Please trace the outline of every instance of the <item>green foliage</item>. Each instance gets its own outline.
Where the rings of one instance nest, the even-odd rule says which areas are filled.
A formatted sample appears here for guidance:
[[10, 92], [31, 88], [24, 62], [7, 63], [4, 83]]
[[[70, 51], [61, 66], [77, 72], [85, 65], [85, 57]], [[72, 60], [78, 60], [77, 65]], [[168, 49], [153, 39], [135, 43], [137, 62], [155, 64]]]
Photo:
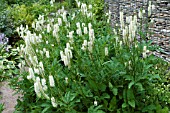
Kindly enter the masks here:
[[102, 18], [105, 12], [104, 13], [104, 9], [105, 5], [104, 0], [92, 0], [90, 1], [93, 6], [93, 11], [96, 16], [98, 20], [102, 20]]
[[2, 0], [1, 2], [0, 0], [0, 32], [3, 33], [4, 33], [8, 36], [10, 36], [12, 33], [12, 31], [14, 27], [12, 21], [12, 20], [9, 16], [10, 12], [9, 12], [7, 3], [6, 2]]
[[[92, 113], [133, 113], [150, 112], [148, 113], [157, 112], [167, 112], [168, 110], [167, 100], [163, 101], [163, 99], [156, 97], [160, 95], [155, 91], [155, 87], [153, 84], [161, 82], [162, 72], [156, 71], [155, 70], [154, 66], [160, 65], [164, 62], [158, 62], [156, 57], [147, 53], [147, 51], [153, 49], [150, 42], [143, 41], [140, 43], [135, 39], [126, 38], [119, 34], [113, 34], [109, 23], [107, 23], [107, 15], [102, 15], [102, 22], [92, 8], [87, 8], [84, 3], [84, 9], [77, 8], [67, 12], [62, 10], [53, 17], [42, 15], [39, 16], [40, 18], [34, 21], [31, 31], [28, 29], [21, 26], [18, 30], [19, 35], [24, 39], [24, 45], [20, 46], [20, 53], [24, 58], [25, 63], [20, 64], [27, 69], [22, 68], [20, 75], [11, 80], [12, 87], [22, 93], [23, 97], [18, 102], [16, 109], [17, 112], [34, 112], [38, 113], [45, 112], [51, 113], [55, 112], [60, 113], [81, 113], [85, 112]], [[87, 27], [87, 33], [85, 33], [84, 27]], [[134, 38], [138, 37], [136, 34]]]
[[1, 104], [0, 102], [0, 113], [2, 113], [2, 112], [4, 109], [4, 104]]
[[11, 14], [12, 19], [13, 18], [15, 26], [17, 27], [22, 24], [25, 25], [31, 26], [31, 24], [35, 18], [38, 18], [38, 15], [41, 14], [46, 14], [45, 8], [46, 9], [48, 10], [48, 7], [46, 5], [42, 5], [37, 3], [35, 3], [29, 6], [23, 5], [25, 4], [21, 5], [14, 5], [13, 8], [12, 6], [10, 10]]
[[11, 78], [16, 75], [17, 75], [19, 70], [18, 71], [17, 66], [20, 60], [20, 57], [18, 57], [18, 51], [15, 49], [11, 49], [11, 47], [9, 46], [5, 47], [5, 46], [0, 44], [0, 69], [1, 67], [0, 74], [0, 82], [7, 79]]

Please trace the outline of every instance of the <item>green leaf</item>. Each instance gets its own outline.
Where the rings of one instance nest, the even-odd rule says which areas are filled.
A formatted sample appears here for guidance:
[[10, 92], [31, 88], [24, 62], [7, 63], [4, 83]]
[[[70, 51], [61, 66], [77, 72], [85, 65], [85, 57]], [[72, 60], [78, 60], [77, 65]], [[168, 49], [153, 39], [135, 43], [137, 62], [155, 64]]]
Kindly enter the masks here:
[[88, 80], [90, 87], [93, 88], [94, 91], [98, 91], [98, 85], [92, 80]]
[[112, 91], [115, 96], [118, 94], [118, 89], [117, 88], [113, 88]]
[[110, 97], [111, 96], [106, 93], [103, 93], [102, 96], [103, 100], [105, 98], [109, 99]]
[[114, 88], [113, 86], [109, 81], [109, 87], [111, 91], [112, 91], [115, 96], [118, 94], [118, 90], [115, 86]]
[[47, 112], [50, 107], [46, 107], [42, 112], [43, 113], [47, 113]]
[[129, 75], [126, 75], [124, 76], [125, 80], [133, 80], [133, 76]]
[[112, 89], [113, 87], [113, 86], [109, 81], [109, 88]]
[[155, 110], [156, 108], [156, 106], [152, 104], [148, 106], [147, 106], [141, 110], [143, 111], [141, 112], [146, 112]]
[[141, 91], [145, 90], [144, 89], [141, 83], [137, 83], [134, 85], [138, 86], [139, 90]]
[[106, 89], [106, 85], [105, 84], [101, 84], [99, 88], [100, 88], [101, 91], [105, 91]]
[[133, 81], [131, 81], [128, 86], [129, 89], [133, 86], [135, 82]]
[[124, 102], [122, 105], [122, 108], [126, 108], [127, 106], [126, 102], [125, 104]]
[[127, 92], [127, 99], [129, 100], [133, 100], [135, 98], [134, 95], [133, 90], [132, 89], [128, 89]]
[[116, 97], [114, 96], [111, 100], [109, 104], [109, 108], [108, 109], [109, 111], [113, 111], [116, 110], [116, 105], [117, 101], [116, 103]]
[[128, 103], [131, 107], [135, 108], [135, 100], [130, 100], [132, 101], [128, 101]]
[[106, 113], [104, 111], [100, 110], [98, 110], [97, 113]]

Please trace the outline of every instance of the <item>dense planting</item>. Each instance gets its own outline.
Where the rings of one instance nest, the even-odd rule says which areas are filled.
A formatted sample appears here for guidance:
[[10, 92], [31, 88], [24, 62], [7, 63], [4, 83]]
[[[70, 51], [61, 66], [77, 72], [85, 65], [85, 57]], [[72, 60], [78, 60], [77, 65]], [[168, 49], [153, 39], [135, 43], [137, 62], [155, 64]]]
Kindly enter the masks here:
[[[17, 60], [18, 66], [14, 66], [17, 76], [11, 79], [11, 86], [20, 92], [23, 96], [18, 102], [16, 109], [17, 112], [21, 112], [52, 113], [54, 112], [61, 113], [136, 113], [147, 112], [168, 113], [170, 104], [169, 97], [170, 97], [169, 90], [168, 73], [164, 73], [169, 65], [153, 56], [150, 51], [157, 49], [151, 45], [151, 42], [146, 41], [149, 32], [142, 32], [142, 25], [138, 21], [138, 17], [142, 19], [142, 15], [146, 12], [143, 10], [139, 11], [137, 16], [136, 14], [125, 18], [122, 10], [120, 13], [120, 23], [113, 30], [110, 26], [110, 10], [106, 14], [100, 8], [104, 6], [99, 2], [98, 5], [84, 3], [76, 0], [74, 5], [76, 6], [70, 10], [63, 7], [56, 12], [52, 11], [51, 15], [41, 14], [36, 19], [29, 22], [28, 25], [21, 24], [16, 30], [21, 38], [23, 39], [16, 51], [21, 58]], [[49, 8], [54, 7], [55, 2], [51, 0]], [[151, 11], [151, 1], [148, 9]]]

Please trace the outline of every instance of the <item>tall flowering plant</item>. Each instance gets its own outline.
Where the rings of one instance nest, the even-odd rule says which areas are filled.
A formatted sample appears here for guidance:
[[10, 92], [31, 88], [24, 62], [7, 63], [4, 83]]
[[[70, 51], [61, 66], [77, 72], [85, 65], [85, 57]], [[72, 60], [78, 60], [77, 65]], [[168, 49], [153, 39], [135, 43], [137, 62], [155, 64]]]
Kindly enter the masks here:
[[[19, 34], [24, 40], [24, 45], [21, 45], [20, 49], [20, 53], [25, 58], [25, 62], [20, 64], [20, 67], [28, 67], [27, 72], [21, 74], [22, 80], [19, 81], [23, 84], [19, 85], [25, 97], [32, 98], [29, 100], [23, 99], [23, 103], [28, 101], [35, 106], [28, 109], [28, 105], [22, 105], [27, 106], [28, 112], [38, 109], [41, 111], [74, 113], [79, 112], [87, 112], [92, 113], [97, 112], [121, 112], [138, 110], [139, 112], [144, 106], [146, 93], [145, 95], [146, 86], [149, 85], [152, 80], [160, 77], [155, 75], [149, 74], [149, 70], [151, 66], [147, 62], [148, 58], [153, 61], [155, 59], [148, 57], [148, 48], [146, 43], [139, 44], [135, 39], [137, 35], [137, 28], [136, 16], [129, 20], [129, 26], [126, 26], [122, 19], [121, 21], [121, 29], [122, 35], [112, 34], [111, 29], [109, 26], [110, 13], [105, 16], [105, 20], [101, 22], [96, 20], [96, 16], [92, 13], [93, 6], [82, 3], [80, 1], [76, 0], [78, 8], [72, 12], [67, 11], [63, 8], [57, 12], [54, 18], [49, 18], [42, 15], [32, 24], [32, 28], [30, 31], [26, 25], [26, 27], [20, 26], [17, 30]], [[120, 16], [124, 16], [122, 12]]]

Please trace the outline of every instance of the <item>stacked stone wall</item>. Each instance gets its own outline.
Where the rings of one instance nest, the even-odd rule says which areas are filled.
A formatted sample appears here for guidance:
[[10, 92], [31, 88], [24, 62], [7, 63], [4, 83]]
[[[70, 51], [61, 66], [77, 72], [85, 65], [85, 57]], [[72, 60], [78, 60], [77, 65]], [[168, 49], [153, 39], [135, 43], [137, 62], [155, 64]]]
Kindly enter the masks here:
[[[158, 45], [163, 49], [165, 57], [169, 59], [167, 60], [170, 61], [170, 0], [109, 0], [105, 0], [106, 6], [109, 6], [105, 8], [110, 10], [112, 15], [111, 18], [111, 24], [113, 27], [117, 24], [115, 23], [119, 23], [119, 12], [122, 11], [124, 12], [125, 17], [131, 15], [133, 15], [139, 12], [140, 9], [144, 9], [146, 12], [145, 14], [142, 22], [144, 26], [148, 24], [149, 20], [153, 20], [153, 24], [149, 27], [149, 31], [150, 31], [152, 35], [151, 38], [153, 40], [153, 44], [157, 44]], [[148, 17], [148, 7], [149, 1], [151, 1], [153, 6], [155, 6], [152, 12], [152, 13], [151, 17]], [[161, 54], [162, 56], [162, 53]]]

